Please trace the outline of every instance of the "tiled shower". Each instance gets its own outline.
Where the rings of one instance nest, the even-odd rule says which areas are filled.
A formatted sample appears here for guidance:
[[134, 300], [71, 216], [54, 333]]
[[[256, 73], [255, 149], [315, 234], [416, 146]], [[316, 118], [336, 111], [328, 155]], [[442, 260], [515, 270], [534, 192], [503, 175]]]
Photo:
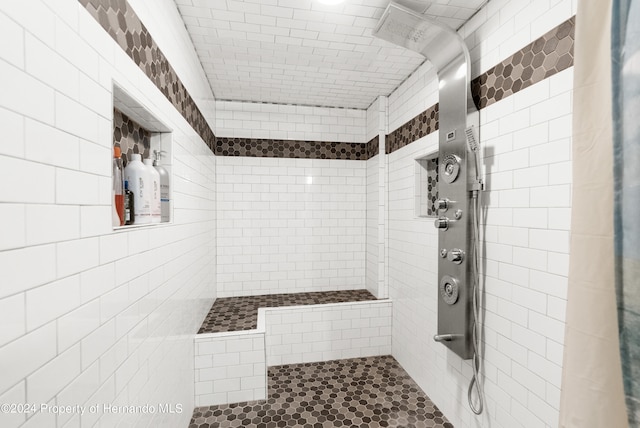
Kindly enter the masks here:
[[[0, 146], [0, 266], [4, 273], [0, 288], [0, 402], [35, 405], [0, 414], [1, 427], [222, 426], [243, 421], [261, 426], [320, 424], [333, 426], [558, 427], [570, 232], [573, 53], [576, 0], [510, 0], [425, 2], [463, 37], [471, 53], [472, 92], [480, 110], [484, 181], [482, 242], [485, 413], [475, 417], [465, 400], [472, 366], [432, 340], [437, 324], [437, 236], [432, 217], [416, 214], [418, 191], [435, 198], [435, 189], [416, 188], [417, 162], [438, 152], [438, 80], [429, 62], [401, 48], [371, 42], [371, 32], [388, 0], [346, 0], [339, 15], [312, 0], [164, 0], [158, 1], [36, 0], [0, 3], [0, 52], [0, 120], [5, 136]], [[172, 179], [171, 223], [114, 229], [111, 224], [111, 161], [114, 142], [128, 154], [165, 150]], [[356, 69], [372, 51], [378, 55], [367, 70]], [[283, 60], [284, 50], [296, 55], [296, 63]]]

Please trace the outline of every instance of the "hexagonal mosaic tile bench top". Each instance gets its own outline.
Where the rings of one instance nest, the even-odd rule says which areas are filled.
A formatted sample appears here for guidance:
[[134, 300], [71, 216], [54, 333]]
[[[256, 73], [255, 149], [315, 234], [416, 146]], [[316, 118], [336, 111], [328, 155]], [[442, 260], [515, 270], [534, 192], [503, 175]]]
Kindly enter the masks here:
[[320, 428], [325, 427], [358, 427], [362, 428], [385, 427], [407, 427], [454, 428], [452, 425], [392, 356], [381, 356], [270, 367], [268, 371], [268, 400], [196, 408], [188, 428], [241, 427], [265, 428], [288, 427]]
[[252, 330], [257, 328], [258, 309], [262, 307], [276, 307], [323, 304], [377, 300], [368, 290], [342, 290], [339, 291], [296, 293], [218, 298], [205, 318], [197, 334]]

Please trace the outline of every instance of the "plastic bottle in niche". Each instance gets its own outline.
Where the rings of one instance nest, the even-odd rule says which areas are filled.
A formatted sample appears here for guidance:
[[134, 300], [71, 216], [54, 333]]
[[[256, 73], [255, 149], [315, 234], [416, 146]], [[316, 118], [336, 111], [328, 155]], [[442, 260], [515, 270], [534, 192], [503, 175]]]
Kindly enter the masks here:
[[169, 174], [165, 168], [161, 164], [161, 159], [162, 151], [154, 151], [155, 159], [153, 164], [155, 168], [159, 174], [160, 178], [160, 182], [161, 210], [161, 222], [170, 222], [170, 179]]
[[151, 195], [150, 189], [151, 181], [148, 168], [142, 163], [140, 154], [132, 154], [131, 159], [125, 168], [125, 179], [128, 183], [129, 188], [133, 194], [135, 210], [133, 220], [133, 224], [146, 224], [151, 223], [151, 205], [150, 201]]
[[[112, 206], [112, 223], [113, 227], [117, 227], [120, 226], [120, 220], [115, 203], [113, 203]], [[116, 195], [115, 190], [112, 190], [112, 199], [115, 200]]]
[[134, 197], [133, 193], [128, 187], [128, 181], [124, 180], [124, 213], [125, 225], [129, 225], [133, 224], [135, 214], [135, 210]]
[[150, 200], [151, 220], [152, 223], [161, 223], [161, 208], [160, 185], [160, 176], [157, 170], [153, 166], [153, 161], [150, 159], [144, 159], [144, 166], [148, 169], [149, 179]]
[[123, 177], [123, 168], [121, 156], [121, 151], [120, 147], [114, 147], [113, 170], [113, 205], [114, 209], [113, 216], [113, 227], [121, 226], [125, 224], [124, 215], [124, 200]]

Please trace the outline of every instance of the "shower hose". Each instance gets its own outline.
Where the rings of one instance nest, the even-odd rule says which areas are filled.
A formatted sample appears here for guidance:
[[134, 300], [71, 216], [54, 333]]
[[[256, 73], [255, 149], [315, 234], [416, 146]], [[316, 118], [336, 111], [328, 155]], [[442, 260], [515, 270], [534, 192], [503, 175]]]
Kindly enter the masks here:
[[[479, 247], [480, 243], [479, 236], [479, 227], [480, 191], [475, 189], [472, 193], [472, 202], [473, 206], [472, 213], [472, 227], [473, 241], [471, 248], [473, 252], [471, 260], [472, 262], [472, 300], [473, 322], [472, 330], [473, 352], [472, 365], [473, 375], [468, 388], [468, 402], [471, 409], [476, 415], [482, 414], [483, 408], [482, 381], [480, 377], [481, 365], [481, 326], [479, 321], [480, 311], [480, 299], [479, 268], [480, 258]], [[475, 389], [477, 397], [477, 406], [473, 400], [473, 393]]]

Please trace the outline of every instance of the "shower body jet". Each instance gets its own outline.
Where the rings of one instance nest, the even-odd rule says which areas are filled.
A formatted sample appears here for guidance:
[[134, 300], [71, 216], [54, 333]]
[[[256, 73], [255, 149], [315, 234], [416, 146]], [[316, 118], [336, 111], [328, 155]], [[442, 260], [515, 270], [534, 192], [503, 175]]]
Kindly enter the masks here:
[[478, 324], [472, 308], [478, 279], [477, 266], [473, 259], [478, 254], [474, 247], [474, 221], [478, 220], [474, 210], [481, 187], [478, 151], [478, 141], [475, 134], [479, 126], [479, 114], [471, 96], [470, 85], [470, 62], [468, 50], [462, 38], [449, 27], [420, 13], [391, 1], [373, 32], [374, 36], [424, 55], [436, 69], [439, 80], [439, 166], [438, 199], [439, 216], [434, 225], [439, 229], [438, 300], [438, 327], [435, 339], [464, 359], [474, 357], [474, 331]]

